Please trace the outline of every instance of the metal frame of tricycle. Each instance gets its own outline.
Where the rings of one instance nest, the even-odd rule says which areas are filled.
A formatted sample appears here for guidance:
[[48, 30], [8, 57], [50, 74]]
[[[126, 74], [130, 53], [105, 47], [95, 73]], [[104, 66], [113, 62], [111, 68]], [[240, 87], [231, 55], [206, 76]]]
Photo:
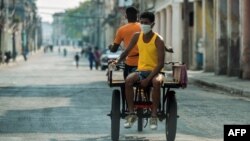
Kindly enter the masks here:
[[[120, 87], [121, 94], [122, 98], [122, 106], [121, 117], [123, 118], [127, 115], [126, 112], [126, 100], [124, 91], [125, 89], [125, 81], [123, 80], [112, 80], [112, 73], [114, 72], [110, 71], [108, 83], [110, 87]], [[163, 104], [162, 106], [163, 108], [161, 112], [163, 112], [165, 109], [165, 103], [167, 99], [167, 95], [170, 91], [171, 88], [179, 88], [182, 86], [177, 82], [164, 82], [162, 86], [161, 85], [162, 93], [163, 93], [162, 96], [162, 104]], [[140, 89], [137, 85], [133, 86], [137, 89]], [[146, 107], [141, 107], [144, 108], [148, 108]], [[167, 92], [166, 90], [167, 88]]]

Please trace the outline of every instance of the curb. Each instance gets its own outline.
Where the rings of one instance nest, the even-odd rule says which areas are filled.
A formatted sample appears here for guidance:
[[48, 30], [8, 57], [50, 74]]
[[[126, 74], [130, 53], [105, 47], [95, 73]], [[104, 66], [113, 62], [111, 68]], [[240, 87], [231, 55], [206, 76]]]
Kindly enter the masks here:
[[244, 91], [244, 89], [242, 88], [237, 88], [224, 85], [219, 84], [217, 83], [213, 83], [197, 79], [193, 78], [190, 78], [190, 80], [193, 84], [198, 85], [203, 85], [208, 87], [211, 88], [224, 91], [230, 94], [235, 96], [239, 96], [243, 97], [250, 98], [250, 91]]

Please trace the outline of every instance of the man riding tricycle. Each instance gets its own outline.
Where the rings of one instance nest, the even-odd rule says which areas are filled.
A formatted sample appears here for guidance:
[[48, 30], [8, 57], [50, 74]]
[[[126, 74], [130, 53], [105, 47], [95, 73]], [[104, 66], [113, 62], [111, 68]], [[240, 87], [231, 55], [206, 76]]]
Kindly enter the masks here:
[[[113, 90], [111, 114], [111, 134], [112, 140], [118, 141], [119, 137], [120, 119], [125, 119], [124, 128], [130, 128], [134, 122], [138, 120], [138, 131], [142, 131], [143, 123], [144, 119], [149, 119], [150, 128], [153, 130], [157, 130], [157, 121], [160, 120], [166, 119], [166, 136], [168, 141], [172, 141], [175, 139], [177, 120], [177, 105], [174, 91], [170, 90], [170, 88], [186, 87], [186, 70], [185, 65], [181, 63], [171, 62], [172, 68], [172, 79], [164, 79], [165, 72], [163, 72], [165, 56], [165, 45], [162, 38], [156, 33], [151, 30], [154, 24], [154, 14], [150, 12], [145, 12], [140, 15], [141, 30], [143, 31], [134, 34], [128, 46], [118, 59], [114, 61], [109, 65], [108, 74], [108, 82], [111, 87], [120, 87], [120, 90], [117, 89]], [[114, 79], [114, 66], [116, 66], [128, 56], [129, 52], [137, 45], [139, 52], [139, 57], [137, 70], [129, 74], [125, 80], [119, 79], [121, 80]], [[122, 108], [120, 103], [122, 99]]]

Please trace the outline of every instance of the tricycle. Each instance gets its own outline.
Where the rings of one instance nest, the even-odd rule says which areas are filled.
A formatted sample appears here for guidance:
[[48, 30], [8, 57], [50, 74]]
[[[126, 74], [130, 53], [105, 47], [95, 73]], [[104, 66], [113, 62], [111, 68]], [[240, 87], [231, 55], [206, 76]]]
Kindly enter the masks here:
[[[177, 112], [177, 102], [176, 100], [174, 88], [185, 88], [187, 83], [187, 78], [186, 65], [182, 63], [178, 62], [169, 62], [165, 65], [171, 65], [170, 70], [161, 72], [165, 74], [165, 80], [161, 87], [161, 101], [159, 105], [158, 110], [157, 116], [160, 122], [161, 121], [165, 120], [165, 132], [167, 141], [174, 141], [176, 136], [177, 120], [178, 117]], [[107, 80], [109, 87], [115, 87], [112, 93], [112, 100], [111, 111], [108, 115], [111, 119], [111, 137], [113, 141], [118, 141], [120, 132], [120, 119], [124, 119], [128, 115], [128, 111], [125, 94], [125, 82], [122, 75], [118, 76], [121, 71], [116, 71], [113, 65], [109, 64], [107, 75], [108, 80]], [[135, 94], [134, 99], [134, 105], [136, 113], [138, 118], [137, 125], [137, 129], [139, 132], [143, 131], [143, 124], [151, 115], [152, 101], [150, 97], [150, 92], [151, 86], [147, 87], [146, 89], [141, 87], [137, 84], [135, 84], [134, 87]], [[115, 67], [121, 68], [119, 65]], [[147, 125], [146, 123], [144, 127]]]

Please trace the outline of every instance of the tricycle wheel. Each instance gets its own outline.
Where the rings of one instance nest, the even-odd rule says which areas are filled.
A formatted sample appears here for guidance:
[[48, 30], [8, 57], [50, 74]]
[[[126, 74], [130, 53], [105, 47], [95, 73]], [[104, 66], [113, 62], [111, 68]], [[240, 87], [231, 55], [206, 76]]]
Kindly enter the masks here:
[[118, 90], [113, 90], [112, 99], [112, 103], [111, 118], [111, 136], [113, 141], [118, 141], [119, 139], [120, 123], [120, 91]]
[[139, 132], [143, 130], [143, 117], [142, 119], [143, 113], [143, 109], [139, 108], [137, 111], [138, 119], [138, 130]]
[[165, 124], [166, 137], [167, 141], [173, 141], [175, 140], [177, 124], [177, 104], [176, 100], [175, 93], [174, 91], [169, 91], [168, 95], [167, 93], [167, 97], [166, 110], [167, 110], [166, 115], [166, 126]]

